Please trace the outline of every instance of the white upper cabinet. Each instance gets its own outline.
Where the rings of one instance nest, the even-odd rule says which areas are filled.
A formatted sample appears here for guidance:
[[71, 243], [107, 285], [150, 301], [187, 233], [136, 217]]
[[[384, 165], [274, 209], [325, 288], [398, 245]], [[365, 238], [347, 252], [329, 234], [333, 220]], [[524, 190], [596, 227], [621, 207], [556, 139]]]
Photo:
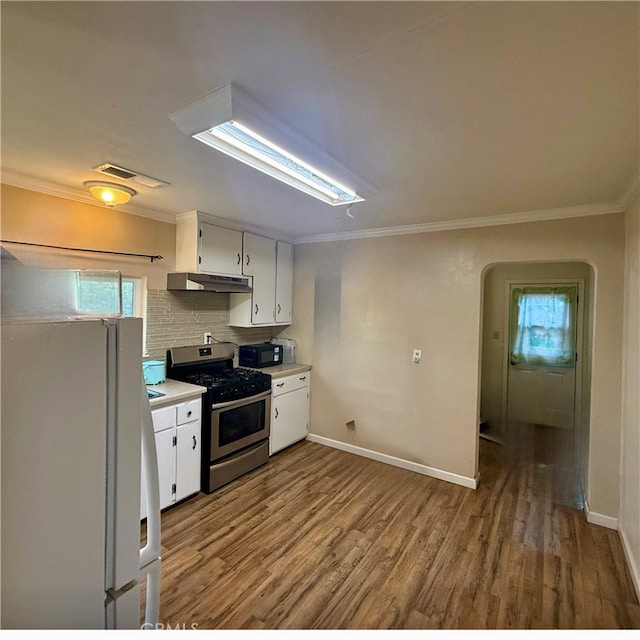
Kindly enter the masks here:
[[[244, 253], [243, 274], [253, 277], [251, 300], [251, 312], [249, 320], [251, 325], [267, 325], [275, 323], [274, 314], [276, 282], [276, 241], [271, 239], [245, 232], [243, 245]], [[232, 300], [230, 307], [234, 305]]]
[[290, 324], [292, 316], [292, 285], [293, 263], [293, 245], [278, 240], [276, 254], [276, 299], [275, 318], [276, 324]]
[[220, 274], [237, 275], [242, 274], [242, 232], [218, 227], [201, 221], [199, 233], [199, 272]]
[[242, 276], [242, 252], [243, 232], [225, 228], [207, 222], [203, 215], [195, 212], [177, 215], [176, 234], [176, 271], [181, 272], [208, 273], [235, 276]]
[[251, 294], [230, 294], [229, 325], [242, 327], [263, 326], [291, 323], [291, 300], [292, 278], [292, 245], [245, 232], [243, 246], [243, 274], [253, 278]]
[[230, 293], [229, 325], [241, 327], [288, 325], [292, 323], [292, 288], [293, 248], [291, 244], [251, 233], [218, 226], [216, 218], [195, 211], [178, 215], [176, 227], [176, 271], [181, 272], [217, 274], [236, 277], [250, 277], [252, 293]]

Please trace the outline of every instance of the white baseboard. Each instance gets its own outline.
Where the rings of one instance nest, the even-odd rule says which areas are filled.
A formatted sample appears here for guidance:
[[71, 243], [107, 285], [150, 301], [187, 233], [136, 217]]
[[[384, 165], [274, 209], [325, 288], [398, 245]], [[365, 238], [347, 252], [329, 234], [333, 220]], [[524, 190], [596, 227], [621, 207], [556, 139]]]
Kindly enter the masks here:
[[619, 532], [625, 557], [638, 600], [640, 601], [640, 569], [637, 563], [640, 559], [634, 558], [629, 542], [623, 527], [619, 528]]
[[310, 433], [307, 436], [307, 440], [377, 461], [442, 480], [473, 489], [477, 488], [477, 478], [468, 477], [424, 465], [353, 445]]
[[584, 512], [587, 520], [590, 523], [605, 527], [611, 529], [618, 530], [618, 519], [610, 516], [591, 511], [589, 508], [588, 502], [585, 500]]

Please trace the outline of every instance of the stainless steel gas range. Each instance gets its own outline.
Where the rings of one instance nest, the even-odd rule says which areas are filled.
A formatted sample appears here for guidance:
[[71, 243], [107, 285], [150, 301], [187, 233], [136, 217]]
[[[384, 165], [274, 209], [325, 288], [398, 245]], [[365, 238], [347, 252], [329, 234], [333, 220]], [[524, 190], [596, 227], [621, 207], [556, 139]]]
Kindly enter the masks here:
[[171, 348], [167, 353], [167, 377], [207, 387], [207, 392], [203, 395], [202, 434], [201, 490], [209, 493], [245, 473], [268, 462], [271, 404], [271, 376], [262, 372], [233, 366], [233, 345], [229, 342]]

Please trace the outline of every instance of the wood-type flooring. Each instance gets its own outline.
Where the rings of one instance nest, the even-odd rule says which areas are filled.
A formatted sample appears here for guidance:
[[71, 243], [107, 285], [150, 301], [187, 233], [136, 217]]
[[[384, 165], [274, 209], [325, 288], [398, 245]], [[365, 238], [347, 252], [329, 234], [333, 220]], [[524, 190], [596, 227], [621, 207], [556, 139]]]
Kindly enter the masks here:
[[210, 495], [202, 494], [165, 512], [162, 517], [163, 562], [160, 619], [165, 627], [211, 629], [583, 629], [640, 627], [640, 611], [617, 532], [587, 523], [582, 512], [575, 508], [574, 478], [557, 461], [557, 431], [530, 427], [515, 447], [481, 441], [480, 483], [476, 491], [309, 442], [300, 443], [272, 457], [268, 464]]

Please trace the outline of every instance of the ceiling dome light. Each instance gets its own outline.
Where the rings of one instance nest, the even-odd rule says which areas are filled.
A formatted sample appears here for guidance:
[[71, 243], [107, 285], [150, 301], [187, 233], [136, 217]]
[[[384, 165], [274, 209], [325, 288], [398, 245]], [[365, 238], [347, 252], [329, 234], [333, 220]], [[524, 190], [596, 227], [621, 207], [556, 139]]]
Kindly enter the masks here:
[[96, 199], [110, 207], [127, 203], [137, 192], [129, 187], [114, 183], [98, 181], [88, 181], [83, 183], [84, 185]]

